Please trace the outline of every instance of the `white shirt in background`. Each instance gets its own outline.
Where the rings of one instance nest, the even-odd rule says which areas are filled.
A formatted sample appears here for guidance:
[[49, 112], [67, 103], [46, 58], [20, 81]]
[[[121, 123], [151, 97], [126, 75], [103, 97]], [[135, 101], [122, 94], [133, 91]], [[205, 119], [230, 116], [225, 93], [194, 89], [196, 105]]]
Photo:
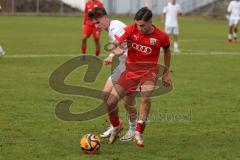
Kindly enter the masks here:
[[174, 6], [170, 1], [166, 7], [164, 7], [163, 12], [165, 14], [166, 14], [165, 22], [165, 26], [170, 27], [178, 27], [178, 13], [182, 13], [182, 10], [179, 4], [176, 3]]
[[230, 14], [230, 19], [235, 20], [239, 20], [240, 18], [240, 1], [237, 2], [236, 0], [232, 1], [231, 1], [228, 7], [228, 11], [231, 15]]

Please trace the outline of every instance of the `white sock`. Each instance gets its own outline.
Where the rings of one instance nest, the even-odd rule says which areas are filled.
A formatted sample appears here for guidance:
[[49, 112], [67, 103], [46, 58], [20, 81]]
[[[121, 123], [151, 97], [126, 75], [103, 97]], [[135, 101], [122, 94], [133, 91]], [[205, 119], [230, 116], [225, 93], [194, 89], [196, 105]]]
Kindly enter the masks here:
[[237, 38], [237, 33], [233, 33], [233, 37], [236, 38]]
[[145, 121], [141, 119], [140, 119], [136, 122], [141, 124], [145, 123]]
[[232, 39], [232, 34], [229, 34], [228, 37], [228, 39]]
[[133, 131], [137, 130], [136, 129], [136, 121], [131, 122], [130, 120], [129, 122], [129, 129]]
[[174, 49], [178, 49], [178, 42], [174, 42]]
[[139, 136], [140, 134], [141, 136], [141, 133], [137, 131], [135, 131], [135, 134]]

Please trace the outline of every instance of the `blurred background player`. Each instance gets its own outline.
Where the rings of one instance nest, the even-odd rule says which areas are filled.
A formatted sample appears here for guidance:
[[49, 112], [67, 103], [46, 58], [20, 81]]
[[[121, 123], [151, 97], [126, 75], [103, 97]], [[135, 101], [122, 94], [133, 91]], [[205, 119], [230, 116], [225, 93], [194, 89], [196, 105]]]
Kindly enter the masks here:
[[[4, 55], [5, 53], [2, 47], [0, 45], [0, 57]], [[2, 8], [0, 3], [0, 12], [2, 12]]]
[[95, 27], [95, 26], [88, 17], [88, 14], [93, 8], [98, 7], [104, 7], [102, 3], [98, 0], [88, 0], [88, 1], [85, 5], [84, 13], [83, 26], [82, 46], [82, 51], [83, 59], [86, 53], [87, 45], [87, 40], [91, 34], [93, 34], [94, 42], [95, 40], [96, 50], [95, 55], [98, 56], [99, 56], [100, 52], [100, 40], [99, 42], [100, 36], [100, 30]]
[[[4, 55], [4, 51], [2, 47], [0, 45], [0, 57]], [[0, 12], [2, 12], [2, 8], [0, 3]]]
[[2, 47], [0, 45], [0, 57], [4, 55], [5, 53]]
[[[126, 95], [136, 96], [136, 89], [140, 84], [141, 88], [141, 105], [139, 111], [139, 118], [137, 122], [135, 134], [133, 139], [136, 144], [140, 147], [144, 147], [143, 139], [142, 135], [144, 131], [145, 125], [150, 111], [151, 105], [151, 96], [154, 90], [156, 84], [158, 80], [158, 76], [159, 70], [158, 61], [161, 47], [164, 51], [164, 64], [166, 67], [163, 72], [162, 82], [168, 88], [171, 84], [171, 80], [169, 74], [170, 61], [171, 57], [169, 36], [164, 32], [159, 29], [152, 24], [152, 14], [151, 10], [146, 7], [139, 10], [136, 14], [134, 19], [135, 23], [132, 24], [119, 31], [115, 36], [116, 40], [114, 43], [118, 45], [127, 40], [128, 40], [131, 46], [128, 50], [128, 57], [126, 63], [126, 70], [122, 73], [120, 77], [114, 86], [110, 95], [107, 101], [107, 105], [109, 112], [109, 119], [114, 129], [109, 139], [109, 143], [113, 143], [122, 129], [122, 123], [119, 118], [118, 101]], [[123, 53], [112, 52], [117, 55]]]
[[177, 0], [170, 0], [172, 1], [168, 3], [167, 6], [164, 7], [162, 15], [162, 23], [165, 24], [165, 30], [168, 35], [173, 35], [174, 39], [174, 52], [176, 53], [180, 53], [178, 41], [179, 30], [178, 17], [182, 15], [182, 11], [181, 6], [175, 1]]
[[229, 14], [231, 15], [228, 15], [229, 23], [229, 33], [227, 41], [230, 42], [235, 41], [233, 42], [237, 42], [237, 31], [238, 25], [240, 18], [240, 0], [235, 0], [231, 1], [228, 7], [228, 14]]
[[[109, 41], [111, 42], [115, 41], [115, 36], [119, 31], [123, 30], [126, 26], [124, 23], [118, 20], [110, 20], [105, 9], [103, 8], [95, 7], [88, 15], [89, 17], [95, 25], [99, 29], [108, 31]], [[135, 107], [134, 104], [135, 97], [131, 96], [125, 96], [124, 101], [124, 105], [127, 112], [129, 123], [129, 129], [124, 136], [119, 139], [122, 141], [127, 141], [131, 140], [134, 135], [136, 126], [137, 112]], [[114, 70], [111, 76], [110, 76], [105, 84], [103, 91], [104, 95], [103, 94], [105, 103], [107, 99], [113, 88], [113, 86], [117, 81], [122, 73], [123, 72], [125, 71], [125, 64], [127, 57], [127, 49], [125, 49], [123, 54], [119, 56], [119, 64]], [[109, 137], [111, 135], [113, 128], [114, 127], [110, 126], [109, 129], [100, 135], [103, 138]], [[104, 61], [106, 65], [112, 64], [113, 58], [115, 56], [112, 52]]]

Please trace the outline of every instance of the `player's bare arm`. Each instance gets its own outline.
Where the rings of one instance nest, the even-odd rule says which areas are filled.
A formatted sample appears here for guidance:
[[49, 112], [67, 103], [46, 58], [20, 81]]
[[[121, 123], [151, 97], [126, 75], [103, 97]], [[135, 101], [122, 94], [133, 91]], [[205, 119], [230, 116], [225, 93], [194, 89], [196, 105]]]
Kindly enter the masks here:
[[116, 46], [112, 51], [112, 52], [115, 56], [119, 56], [123, 54], [124, 54], [125, 50], [121, 47], [121, 43], [116, 40], [113, 42], [112, 43]]
[[167, 87], [171, 86], [172, 82], [169, 74], [169, 71], [171, 59], [171, 54], [170, 47], [165, 47], [164, 50], [164, 64], [165, 68], [163, 74], [162, 80], [165, 87]]
[[104, 64], [107, 65], [112, 64], [113, 57], [116, 56], [112, 53], [110, 53], [108, 57], [105, 59], [104, 60]]

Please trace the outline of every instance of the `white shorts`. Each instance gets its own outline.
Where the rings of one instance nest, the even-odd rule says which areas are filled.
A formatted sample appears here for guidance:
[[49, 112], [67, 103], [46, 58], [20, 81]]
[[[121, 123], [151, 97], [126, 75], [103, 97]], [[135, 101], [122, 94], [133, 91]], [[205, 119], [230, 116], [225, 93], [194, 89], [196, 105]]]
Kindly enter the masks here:
[[120, 63], [114, 70], [111, 75], [108, 79], [109, 81], [110, 79], [113, 83], [114, 85], [120, 77], [123, 72], [124, 72], [126, 68], [125, 67], [125, 62], [123, 63], [124, 62], [120, 62]]
[[237, 19], [231, 19], [230, 17], [229, 22], [229, 26], [237, 26], [239, 22], [239, 20]]
[[166, 26], [165, 28], [165, 32], [169, 35], [171, 34], [175, 35], [179, 35], [179, 27], [170, 27]]

